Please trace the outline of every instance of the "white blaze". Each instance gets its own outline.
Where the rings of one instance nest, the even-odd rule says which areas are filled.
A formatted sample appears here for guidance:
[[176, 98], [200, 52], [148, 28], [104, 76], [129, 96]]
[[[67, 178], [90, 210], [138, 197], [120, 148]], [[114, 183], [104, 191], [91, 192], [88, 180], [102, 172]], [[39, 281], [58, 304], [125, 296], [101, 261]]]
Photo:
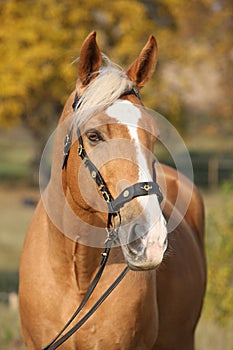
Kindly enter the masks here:
[[107, 109], [107, 114], [111, 117], [117, 119], [118, 122], [125, 125], [127, 127], [131, 140], [135, 142], [135, 145], [137, 157], [137, 164], [139, 167], [139, 177], [138, 182], [146, 181], [152, 181], [152, 180], [146, 159], [143, 154], [141, 145], [139, 141], [138, 130], [139, 125], [139, 121], [141, 118], [141, 113], [140, 109], [129, 101], [122, 100], [118, 100]]
[[[119, 123], [124, 124], [127, 128], [131, 139], [135, 144], [136, 154], [137, 158], [136, 161], [139, 168], [138, 182], [152, 181], [151, 172], [148, 167], [148, 163], [139, 140], [138, 129], [140, 128], [139, 124], [139, 120], [142, 118], [140, 108], [139, 108], [130, 102], [125, 100], [117, 100], [114, 104], [109, 107], [106, 112], [109, 116], [116, 119]], [[163, 242], [167, 232], [166, 227], [166, 222], [164, 218], [156, 195], [152, 195], [148, 196], [142, 196], [137, 198], [138, 202], [141, 204], [144, 209], [144, 214], [146, 219], [148, 231], [153, 231], [152, 238], [149, 234], [148, 240], [149, 238], [151, 242], [159, 241], [159, 244]]]

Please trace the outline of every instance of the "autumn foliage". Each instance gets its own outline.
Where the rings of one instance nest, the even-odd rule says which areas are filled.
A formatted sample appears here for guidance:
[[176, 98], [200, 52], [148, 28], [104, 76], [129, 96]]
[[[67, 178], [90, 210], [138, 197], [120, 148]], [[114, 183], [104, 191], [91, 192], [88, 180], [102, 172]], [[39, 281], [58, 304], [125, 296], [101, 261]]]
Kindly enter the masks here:
[[0, 69], [1, 88], [0, 93], [0, 127], [9, 126], [21, 122], [30, 130], [35, 138], [43, 139], [51, 125], [54, 124], [69, 93], [74, 89], [77, 76], [76, 58], [78, 57], [81, 44], [86, 35], [93, 29], [98, 33], [97, 39], [104, 52], [114, 61], [126, 68], [136, 56], [151, 32], [156, 36], [159, 47], [159, 60], [157, 70], [152, 81], [144, 92], [144, 100], [147, 106], [157, 110], [164, 114], [181, 130], [185, 131], [186, 126], [196, 115], [200, 115], [205, 119], [211, 118], [214, 120], [220, 115], [228, 131], [232, 109], [230, 94], [233, 80], [230, 71], [232, 59], [231, 39], [232, 35], [232, 21], [231, 2], [226, 0], [211, 1], [207, 0], [190, 1], [182, 0], [167, 0], [163, 1], [151, 0], [128, 0], [120, 1], [86, 0], [70, 1], [42, 0], [38, 1], [26, 0], [9, 0], [0, 2], [0, 50], [1, 54]]

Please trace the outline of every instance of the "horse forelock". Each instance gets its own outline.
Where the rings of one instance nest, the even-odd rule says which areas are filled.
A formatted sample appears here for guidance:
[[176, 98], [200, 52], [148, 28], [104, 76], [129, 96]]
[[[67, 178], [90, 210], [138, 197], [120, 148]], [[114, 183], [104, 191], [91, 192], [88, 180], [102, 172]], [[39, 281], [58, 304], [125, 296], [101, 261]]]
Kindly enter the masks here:
[[123, 93], [132, 89], [133, 87], [133, 83], [128, 77], [123, 70], [118, 67], [114, 65], [109, 61], [107, 66], [103, 66], [99, 71], [97, 77], [93, 80], [80, 98], [75, 111], [75, 124], [79, 125], [86, 121], [94, 114], [96, 114], [104, 110], [109, 106], [115, 102]]

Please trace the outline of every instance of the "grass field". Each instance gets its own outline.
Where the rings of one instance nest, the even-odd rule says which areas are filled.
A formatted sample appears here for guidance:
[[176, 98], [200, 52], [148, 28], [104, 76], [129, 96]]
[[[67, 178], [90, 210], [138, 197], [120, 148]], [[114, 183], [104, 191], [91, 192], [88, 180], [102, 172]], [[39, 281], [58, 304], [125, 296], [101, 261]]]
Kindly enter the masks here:
[[23, 343], [20, 330], [19, 321], [18, 310], [13, 310], [9, 308], [9, 306], [2, 303], [0, 303], [0, 350], [24, 350], [26, 349]]
[[[27, 189], [7, 187], [1, 187], [0, 190], [0, 292], [5, 291], [7, 292], [17, 290], [18, 278], [18, 269], [21, 250], [26, 230], [34, 209], [32, 207], [23, 205], [25, 198], [38, 198], [38, 194], [37, 191]], [[0, 302], [0, 350], [21, 350], [25, 349], [22, 341], [19, 324], [18, 310], [14, 308], [11, 309], [4, 300], [4, 302]]]
[[0, 245], [1, 245], [0, 250], [1, 251], [0, 258], [0, 271], [14, 271], [15, 268], [17, 268], [19, 261], [19, 257], [22, 244], [27, 227], [29, 221], [32, 215], [34, 208], [29, 206], [25, 206], [23, 202], [29, 198], [38, 198], [38, 194], [37, 191], [20, 188], [21, 189], [17, 189], [10, 187], [9, 188], [5, 187], [6, 188], [1, 188], [0, 195], [0, 211], [1, 215], [0, 228], [1, 232]]

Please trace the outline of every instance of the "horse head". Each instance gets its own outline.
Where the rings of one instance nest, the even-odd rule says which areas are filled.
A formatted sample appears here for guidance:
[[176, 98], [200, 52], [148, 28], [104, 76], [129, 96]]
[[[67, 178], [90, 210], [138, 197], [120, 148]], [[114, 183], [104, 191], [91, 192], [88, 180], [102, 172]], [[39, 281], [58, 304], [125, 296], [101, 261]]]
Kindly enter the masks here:
[[[126, 261], [131, 268], [137, 270], [153, 269], [160, 264], [167, 246], [167, 234], [166, 223], [160, 206], [161, 196], [156, 180], [153, 154], [157, 131], [156, 126], [141, 102], [138, 92], [151, 77], [156, 63], [157, 51], [157, 45], [154, 37], [150, 36], [146, 44], [137, 58], [125, 72], [109, 62], [104, 65], [105, 57], [101, 53], [96, 41], [96, 33], [92, 32], [84, 41], [81, 51], [78, 68], [78, 78], [73, 106], [74, 112], [74, 119], [71, 133], [78, 130], [78, 135], [77, 139], [68, 150], [64, 165], [64, 174], [66, 190], [69, 195], [69, 201], [73, 209], [79, 216], [81, 211], [85, 221], [103, 227], [106, 221], [106, 201], [109, 208], [113, 208], [113, 224], [117, 229], [118, 238]], [[96, 172], [101, 178], [104, 183], [99, 183], [96, 179]], [[76, 156], [78, 148], [81, 157]], [[105, 202], [101, 200], [103, 195]]]

